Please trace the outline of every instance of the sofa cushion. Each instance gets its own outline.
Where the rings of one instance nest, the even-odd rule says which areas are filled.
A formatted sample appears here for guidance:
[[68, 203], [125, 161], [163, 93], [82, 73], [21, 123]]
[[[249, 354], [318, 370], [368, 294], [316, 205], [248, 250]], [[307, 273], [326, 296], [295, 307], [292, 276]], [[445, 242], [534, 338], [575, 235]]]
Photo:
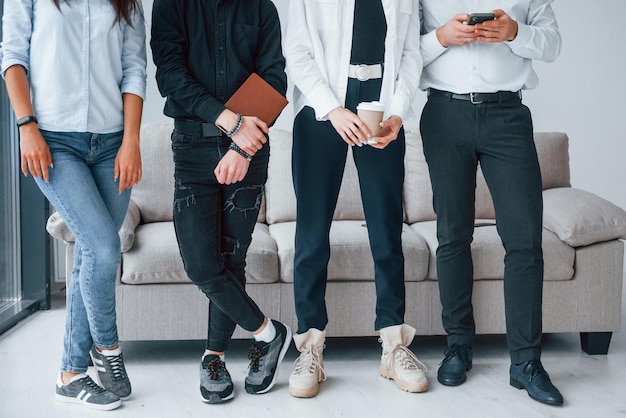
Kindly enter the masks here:
[[[155, 222], [147, 224], [142, 224], [135, 231], [135, 244], [131, 250], [123, 255], [122, 263], [123, 267], [121, 282], [128, 284], [166, 283], [189, 283], [190, 281], [185, 272], [176, 239], [173, 222]], [[257, 224], [253, 233], [253, 239], [246, 258], [246, 278], [249, 283], [269, 283], [278, 281], [278, 261], [275, 243], [269, 235], [267, 225]]]
[[[419, 132], [408, 130], [407, 135], [407, 150], [405, 159], [406, 173], [404, 188], [405, 221], [410, 224], [418, 222], [435, 220], [436, 216], [432, 204], [432, 191], [428, 168], [423, 152], [423, 145]], [[569, 158], [568, 151], [568, 137], [562, 133], [535, 133], [535, 140], [542, 177], [542, 186], [544, 190], [555, 187], [568, 187], [570, 183]], [[495, 219], [495, 212], [492, 198], [479, 165], [477, 172], [475, 199], [475, 217], [481, 219]]]
[[[493, 220], [477, 220], [471, 250], [474, 269], [474, 280], [489, 279], [504, 279], [504, 261], [505, 251], [498, 234]], [[575, 250], [563, 242], [553, 233], [545, 229], [543, 229], [544, 280], [557, 281], [570, 280], [574, 274]], [[414, 224], [410, 226], [421, 235], [427, 241], [431, 256], [428, 278], [435, 281], [437, 277], [435, 257], [438, 244], [436, 234], [436, 221], [428, 221]]]
[[607, 241], [615, 239], [626, 239], [626, 212], [616, 205], [589, 192], [573, 188], [555, 188], [543, 192], [544, 202], [544, 227], [558, 235], [559, 238], [574, 247], [584, 246], [599, 242]]
[[[373, 281], [374, 275], [374, 266], [370, 248], [367, 230], [363, 221], [334, 221], [331, 227], [330, 236], [331, 253], [328, 268], [328, 280], [333, 281], [364, 280]], [[428, 250], [425, 240], [405, 225], [403, 226], [402, 243], [405, 262], [405, 281], [421, 281], [425, 279], [428, 268], [429, 256]], [[295, 235], [295, 222], [285, 222], [270, 225], [269, 230], [271, 236], [276, 240], [281, 268], [281, 281], [293, 282], [294, 245]]]
[[[291, 132], [272, 127], [270, 134], [271, 150], [268, 171], [268, 180], [266, 186], [266, 219], [268, 224], [282, 222], [295, 221], [296, 215], [296, 201], [292, 178], [291, 160], [292, 142]], [[334, 216], [335, 220], [363, 220], [364, 216], [360, 196], [360, 192], [356, 168], [349, 149], [342, 183]]]

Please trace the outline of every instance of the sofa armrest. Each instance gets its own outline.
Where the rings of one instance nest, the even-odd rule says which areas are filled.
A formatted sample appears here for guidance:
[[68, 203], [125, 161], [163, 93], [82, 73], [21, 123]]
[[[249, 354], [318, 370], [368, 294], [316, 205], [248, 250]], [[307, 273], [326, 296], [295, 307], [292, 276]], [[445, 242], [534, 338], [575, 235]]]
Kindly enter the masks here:
[[563, 241], [573, 247], [579, 247], [616, 239], [626, 239], [626, 212], [612, 203], [594, 194], [575, 188], [564, 187], [545, 190], [543, 194], [544, 209], [543, 220], [543, 226], [554, 233]]
[[[139, 224], [141, 219], [139, 210], [136, 204], [131, 200], [124, 220], [119, 232], [121, 248], [122, 253], [131, 249], [134, 243], [134, 232]], [[46, 227], [47, 231], [53, 238], [65, 241], [67, 243], [75, 243], [75, 236], [62, 218], [58, 212], [54, 212], [48, 219]]]

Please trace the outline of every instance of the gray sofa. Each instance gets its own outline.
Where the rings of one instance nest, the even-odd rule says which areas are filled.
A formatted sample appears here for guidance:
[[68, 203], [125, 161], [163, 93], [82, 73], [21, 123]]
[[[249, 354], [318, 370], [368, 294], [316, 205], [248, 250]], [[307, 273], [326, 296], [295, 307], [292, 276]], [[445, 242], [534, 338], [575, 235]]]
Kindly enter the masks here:
[[[583, 350], [591, 354], [607, 353], [612, 333], [620, 329], [624, 247], [621, 239], [626, 238], [626, 212], [593, 194], [570, 187], [568, 137], [562, 133], [536, 133], [535, 138], [542, 172], [544, 195], [544, 241], [545, 275], [543, 311], [545, 333], [580, 332]], [[120, 232], [123, 254], [117, 285], [117, 316], [120, 340], [180, 340], [206, 338], [207, 299], [186, 276], [178, 249], [172, 221], [173, 167], [170, 143], [171, 124], [147, 124], [142, 127], [141, 138], [144, 178], [134, 189], [125, 223]], [[247, 259], [248, 291], [268, 316], [282, 320], [294, 327], [297, 323], [293, 303], [293, 247], [295, 228], [295, 199], [291, 178], [291, 132], [274, 129], [270, 133], [271, 153], [268, 180], [262, 206]], [[375, 336], [373, 266], [359, 193], [356, 169], [349, 157], [330, 235], [332, 249], [328, 273], [327, 301], [329, 313], [328, 336]], [[403, 234], [406, 280], [406, 322], [416, 328], [418, 335], [443, 335], [435, 264], [436, 228], [430, 183], [418, 133], [408, 130], [404, 195], [405, 221]], [[493, 204], [483, 177], [479, 171], [476, 195], [477, 224], [472, 249], [475, 282], [473, 303], [478, 334], [500, 334], [505, 332], [503, 297], [503, 248], [496, 232]], [[57, 214], [53, 214], [47, 223], [50, 234], [67, 242], [67, 267], [71, 270], [74, 238]], [[235, 337], [241, 338], [250, 336], [238, 327]]]

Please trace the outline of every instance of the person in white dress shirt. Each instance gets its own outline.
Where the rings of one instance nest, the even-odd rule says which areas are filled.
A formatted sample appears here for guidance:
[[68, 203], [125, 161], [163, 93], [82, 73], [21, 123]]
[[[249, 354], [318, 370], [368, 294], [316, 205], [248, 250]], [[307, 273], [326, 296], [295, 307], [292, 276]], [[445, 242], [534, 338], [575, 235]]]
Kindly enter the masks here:
[[[511, 360], [510, 385], [525, 389], [534, 400], [552, 405], [562, 405], [563, 397], [552, 383], [541, 362], [543, 260], [542, 249], [542, 182], [533, 136], [533, 128], [530, 111], [522, 102], [521, 91], [536, 88], [539, 80], [532, 66], [533, 59], [550, 62], [556, 59], [561, 49], [561, 39], [550, 0], [494, 0], [490, 1], [420, 0], [422, 23], [421, 49], [424, 66], [419, 88], [428, 91], [428, 100], [423, 110], [420, 127], [432, 184], [434, 209], [437, 215], [437, 273], [443, 310], [442, 315], [448, 346], [438, 372], [438, 382], [451, 387], [466, 382], [466, 373], [472, 368], [472, 347], [475, 331], [472, 307], [473, 266], [470, 248], [474, 227], [474, 201], [477, 165], [481, 166], [495, 205], [497, 229], [506, 251], [504, 281], [507, 340]], [[491, 12], [494, 19], [472, 25], [469, 14]]]

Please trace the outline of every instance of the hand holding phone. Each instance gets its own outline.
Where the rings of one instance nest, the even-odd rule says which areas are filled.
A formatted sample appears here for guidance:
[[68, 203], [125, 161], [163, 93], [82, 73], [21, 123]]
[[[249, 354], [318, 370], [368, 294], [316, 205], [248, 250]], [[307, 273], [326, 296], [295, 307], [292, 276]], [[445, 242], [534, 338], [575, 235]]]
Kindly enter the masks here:
[[469, 19], [467, 23], [469, 25], [473, 25], [487, 21], [496, 19], [496, 17], [494, 13], [473, 13], [469, 15]]

